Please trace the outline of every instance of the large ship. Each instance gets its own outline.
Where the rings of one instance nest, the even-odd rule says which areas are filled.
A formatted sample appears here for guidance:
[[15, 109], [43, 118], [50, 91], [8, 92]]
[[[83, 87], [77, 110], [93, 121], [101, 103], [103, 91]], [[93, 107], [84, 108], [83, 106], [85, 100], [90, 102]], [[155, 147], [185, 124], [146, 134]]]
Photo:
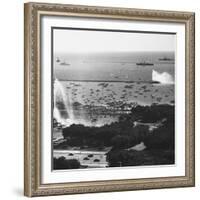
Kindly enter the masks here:
[[136, 65], [141, 66], [153, 66], [155, 64], [148, 62], [139, 62], [137, 63], [136, 64]]
[[159, 61], [174, 61], [174, 59], [166, 57], [162, 57], [164, 58], [159, 58]]

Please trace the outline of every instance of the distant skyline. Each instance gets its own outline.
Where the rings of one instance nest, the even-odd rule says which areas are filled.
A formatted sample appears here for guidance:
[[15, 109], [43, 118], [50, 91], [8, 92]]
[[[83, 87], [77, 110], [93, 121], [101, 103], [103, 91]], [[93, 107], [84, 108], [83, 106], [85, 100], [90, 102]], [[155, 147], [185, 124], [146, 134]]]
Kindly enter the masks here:
[[74, 54], [75, 53], [79, 54], [90, 53], [98, 53], [105, 52], [103, 53], [120, 52], [134, 52], [149, 51], [156, 52], [167, 51], [175, 51], [176, 41], [176, 35], [170, 34], [148, 33], [121, 32], [101, 31], [76, 30], [61, 29], [54, 29], [54, 53]]

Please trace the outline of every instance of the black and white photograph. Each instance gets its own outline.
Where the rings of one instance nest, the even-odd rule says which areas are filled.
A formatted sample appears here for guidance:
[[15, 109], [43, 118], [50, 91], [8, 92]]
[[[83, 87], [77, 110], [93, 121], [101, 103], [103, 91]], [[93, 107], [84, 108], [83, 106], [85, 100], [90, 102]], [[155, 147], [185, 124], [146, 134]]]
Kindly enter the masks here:
[[52, 84], [52, 125], [52, 142], [53, 146], [52, 157], [52, 165], [53, 170], [117, 167], [139, 166], [170, 165], [175, 164], [175, 63], [176, 35], [172, 33], [128, 31], [112, 30], [67, 28], [52, 27], [52, 69], [53, 73]]
[[24, 23], [24, 159], [24, 193], [27, 197], [105, 192], [113, 192], [181, 187], [190, 187], [195, 185], [195, 34], [195, 14], [191, 12], [186, 12], [115, 7], [106, 7], [62, 4], [34, 3], [25, 3], [24, 12], [26, 17]]
[[25, 12], [24, 33], [25, 37], [24, 44], [24, 84], [24, 190], [26, 196], [41, 196], [106, 192], [113, 192], [162, 188], [186, 187], [195, 186], [195, 34], [195, 15], [191, 12], [186, 12], [129, 8], [123, 8], [61, 4], [25, 3]]

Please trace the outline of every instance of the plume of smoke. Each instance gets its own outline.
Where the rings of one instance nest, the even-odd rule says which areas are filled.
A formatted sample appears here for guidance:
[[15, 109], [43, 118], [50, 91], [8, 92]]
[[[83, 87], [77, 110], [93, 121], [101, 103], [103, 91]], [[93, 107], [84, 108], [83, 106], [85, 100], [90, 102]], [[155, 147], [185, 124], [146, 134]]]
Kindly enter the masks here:
[[160, 73], [155, 70], [153, 70], [152, 73], [152, 81], [157, 81], [161, 83], [162, 84], [173, 84], [174, 82], [172, 75], [170, 75], [170, 74], [166, 72], [162, 72]]

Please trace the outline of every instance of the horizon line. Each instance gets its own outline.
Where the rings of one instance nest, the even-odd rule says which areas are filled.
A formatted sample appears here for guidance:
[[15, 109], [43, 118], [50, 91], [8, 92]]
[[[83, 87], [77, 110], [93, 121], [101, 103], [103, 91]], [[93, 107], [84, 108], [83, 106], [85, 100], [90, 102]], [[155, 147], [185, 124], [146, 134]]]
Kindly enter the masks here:
[[175, 55], [175, 49], [173, 52], [172, 50], [168, 51], [167, 50], [165, 51], [151, 50], [153, 51], [147, 51], [143, 50], [145, 51], [110, 51], [104, 52], [106, 51], [101, 51], [93, 52], [95, 51], [88, 52], [82, 51], [84, 52], [66, 52], [68, 53], [64, 52], [53, 52], [54, 56], [56, 54], [88, 54], [86, 55], [93, 54], [99, 54], [114, 53], [174, 53]]

